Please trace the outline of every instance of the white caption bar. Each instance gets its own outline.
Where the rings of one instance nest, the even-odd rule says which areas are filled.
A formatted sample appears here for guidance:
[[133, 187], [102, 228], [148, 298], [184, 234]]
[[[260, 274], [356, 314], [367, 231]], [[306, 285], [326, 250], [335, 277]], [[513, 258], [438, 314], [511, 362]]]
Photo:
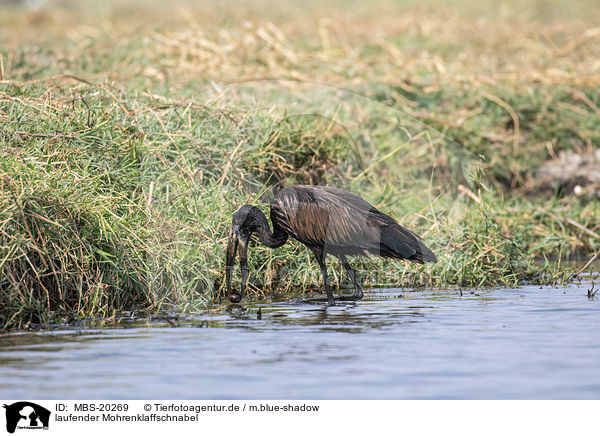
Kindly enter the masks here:
[[595, 421], [600, 401], [313, 401], [206, 401], [165, 400], [129, 401], [99, 401], [1, 400], [4, 407], [0, 420], [0, 434], [12, 434], [22, 436], [76, 435], [189, 434], [291, 435], [330, 434], [359, 435], [384, 434], [429, 435], [529, 435], [536, 434], [553, 435], [598, 433]]

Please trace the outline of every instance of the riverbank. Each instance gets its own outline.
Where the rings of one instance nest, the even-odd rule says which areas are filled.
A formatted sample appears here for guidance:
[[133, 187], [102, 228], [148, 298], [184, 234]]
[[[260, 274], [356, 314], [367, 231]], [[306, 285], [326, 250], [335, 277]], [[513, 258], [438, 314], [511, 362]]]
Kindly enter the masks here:
[[[122, 310], [197, 310], [211, 305], [222, 289], [224, 250], [232, 213], [244, 203], [267, 204], [271, 194], [293, 183], [326, 183], [352, 190], [422, 235], [440, 258], [435, 265], [418, 266], [376, 259], [354, 262], [366, 287], [380, 285], [415, 287], [479, 287], [562, 282], [576, 273], [559, 259], [591, 259], [600, 251], [600, 213], [595, 160], [600, 141], [600, 72], [596, 8], [591, 0], [522, 9], [516, 1], [483, 8], [468, 0], [445, 6], [432, 2], [395, 5], [382, 1], [369, 10], [354, 2], [342, 10], [334, 3], [300, 9], [295, 3], [273, 9], [257, 3], [255, 10], [229, 4], [208, 11], [189, 3], [172, 8], [109, 4], [95, 7], [46, 7], [39, 10], [10, 9], [0, 18], [2, 67], [0, 81], [0, 328], [19, 328], [87, 317], [110, 317]], [[254, 245], [250, 248], [251, 292], [258, 295], [313, 290], [320, 286], [319, 268], [301, 244], [290, 243], [276, 251]], [[335, 280], [345, 276], [337, 263], [330, 269]], [[570, 165], [573, 176], [555, 169]]]

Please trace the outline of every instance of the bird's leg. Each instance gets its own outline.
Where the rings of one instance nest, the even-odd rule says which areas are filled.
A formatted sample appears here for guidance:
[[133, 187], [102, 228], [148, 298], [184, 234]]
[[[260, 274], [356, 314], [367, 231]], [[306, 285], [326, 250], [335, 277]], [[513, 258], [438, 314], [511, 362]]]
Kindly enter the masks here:
[[352, 269], [347, 260], [346, 256], [342, 254], [338, 256], [349, 275], [353, 283], [354, 287], [353, 299], [359, 300], [363, 298], [363, 292], [356, 278], [354, 270]]
[[323, 249], [317, 248], [313, 248], [313, 251], [321, 268], [321, 270], [325, 285], [325, 289], [327, 294], [328, 304], [331, 305], [335, 304], [333, 293], [331, 286], [329, 282], [325, 260], [327, 254]]

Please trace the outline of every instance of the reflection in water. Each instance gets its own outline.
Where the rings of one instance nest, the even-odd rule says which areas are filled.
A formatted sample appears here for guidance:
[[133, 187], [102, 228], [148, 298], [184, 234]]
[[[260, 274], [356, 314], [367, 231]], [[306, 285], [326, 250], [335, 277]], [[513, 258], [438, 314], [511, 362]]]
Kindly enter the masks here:
[[117, 327], [109, 329], [87, 326], [41, 333], [13, 333], [0, 336], [0, 391], [7, 397], [57, 398], [299, 398], [600, 398], [599, 337], [593, 334], [600, 326], [598, 299], [587, 299], [585, 286], [561, 289], [522, 288], [518, 290], [496, 290], [459, 293], [455, 291], [408, 292], [403, 295], [396, 290], [374, 290], [361, 302], [340, 303], [333, 307], [296, 301], [258, 302], [251, 305], [232, 305], [221, 311], [213, 311], [193, 316], [165, 315], [147, 320], [121, 320]]
[[[306, 303], [300, 300], [267, 304], [256, 304], [250, 308], [237, 305], [230, 305], [227, 310], [231, 317], [218, 326], [225, 327], [237, 327], [255, 330], [270, 329], [286, 326], [320, 326], [323, 331], [333, 330], [342, 332], [359, 333], [369, 329], [378, 328], [409, 322], [417, 322], [416, 318], [423, 317], [422, 309], [432, 308], [426, 305], [412, 306], [397, 302], [403, 295], [394, 290], [379, 290], [376, 295], [359, 302], [338, 302], [336, 306], [330, 307], [323, 304]], [[435, 299], [440, 298], [436, 293], [429, 293], [428, 298]], [[264, 323], [249, 322], [258, 319], [257, 314], [260, 309], [260, 319]]]

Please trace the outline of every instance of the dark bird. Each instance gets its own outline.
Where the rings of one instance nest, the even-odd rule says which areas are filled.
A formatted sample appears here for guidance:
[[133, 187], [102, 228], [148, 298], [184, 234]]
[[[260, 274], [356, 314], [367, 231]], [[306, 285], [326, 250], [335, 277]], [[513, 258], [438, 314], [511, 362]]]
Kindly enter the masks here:
[[[351, 300], [360, 300], [364, 295], [347, 260], [347, 255], [364, 255], [373, 254], [390, 258], [406, 259], [416, 263], [433, 262], [437, 261], [435, 254], [425, 246], [420, 237], [400, 225], [391, 217], [379, 211], [366, 201], [354, 194], [341, 189], [324, 186], [297, 185], [282, 190], [271, 200], [270, 211], [273, 231], [271, 231], [266, 217], [260, 209], [251, 205], [244, 205], [234, 214], [226, 252], [226, 287], [230, 302], [239, 302], [246, 287], [248, 277], [247, 254], [248, 243], [252, 234], [256, 233], [261, 242], [272, 249], [282, 246], [290, 235], [312, 250], [321, 268], [329, 305], [334, 303], [334, 296], [327, 276], [326, 257], [328, 253], [339, 258], [353, 282], [354, 290]], [[241, 270], [241, 293], [231, 288], [231, 276], [238, 247]]]

